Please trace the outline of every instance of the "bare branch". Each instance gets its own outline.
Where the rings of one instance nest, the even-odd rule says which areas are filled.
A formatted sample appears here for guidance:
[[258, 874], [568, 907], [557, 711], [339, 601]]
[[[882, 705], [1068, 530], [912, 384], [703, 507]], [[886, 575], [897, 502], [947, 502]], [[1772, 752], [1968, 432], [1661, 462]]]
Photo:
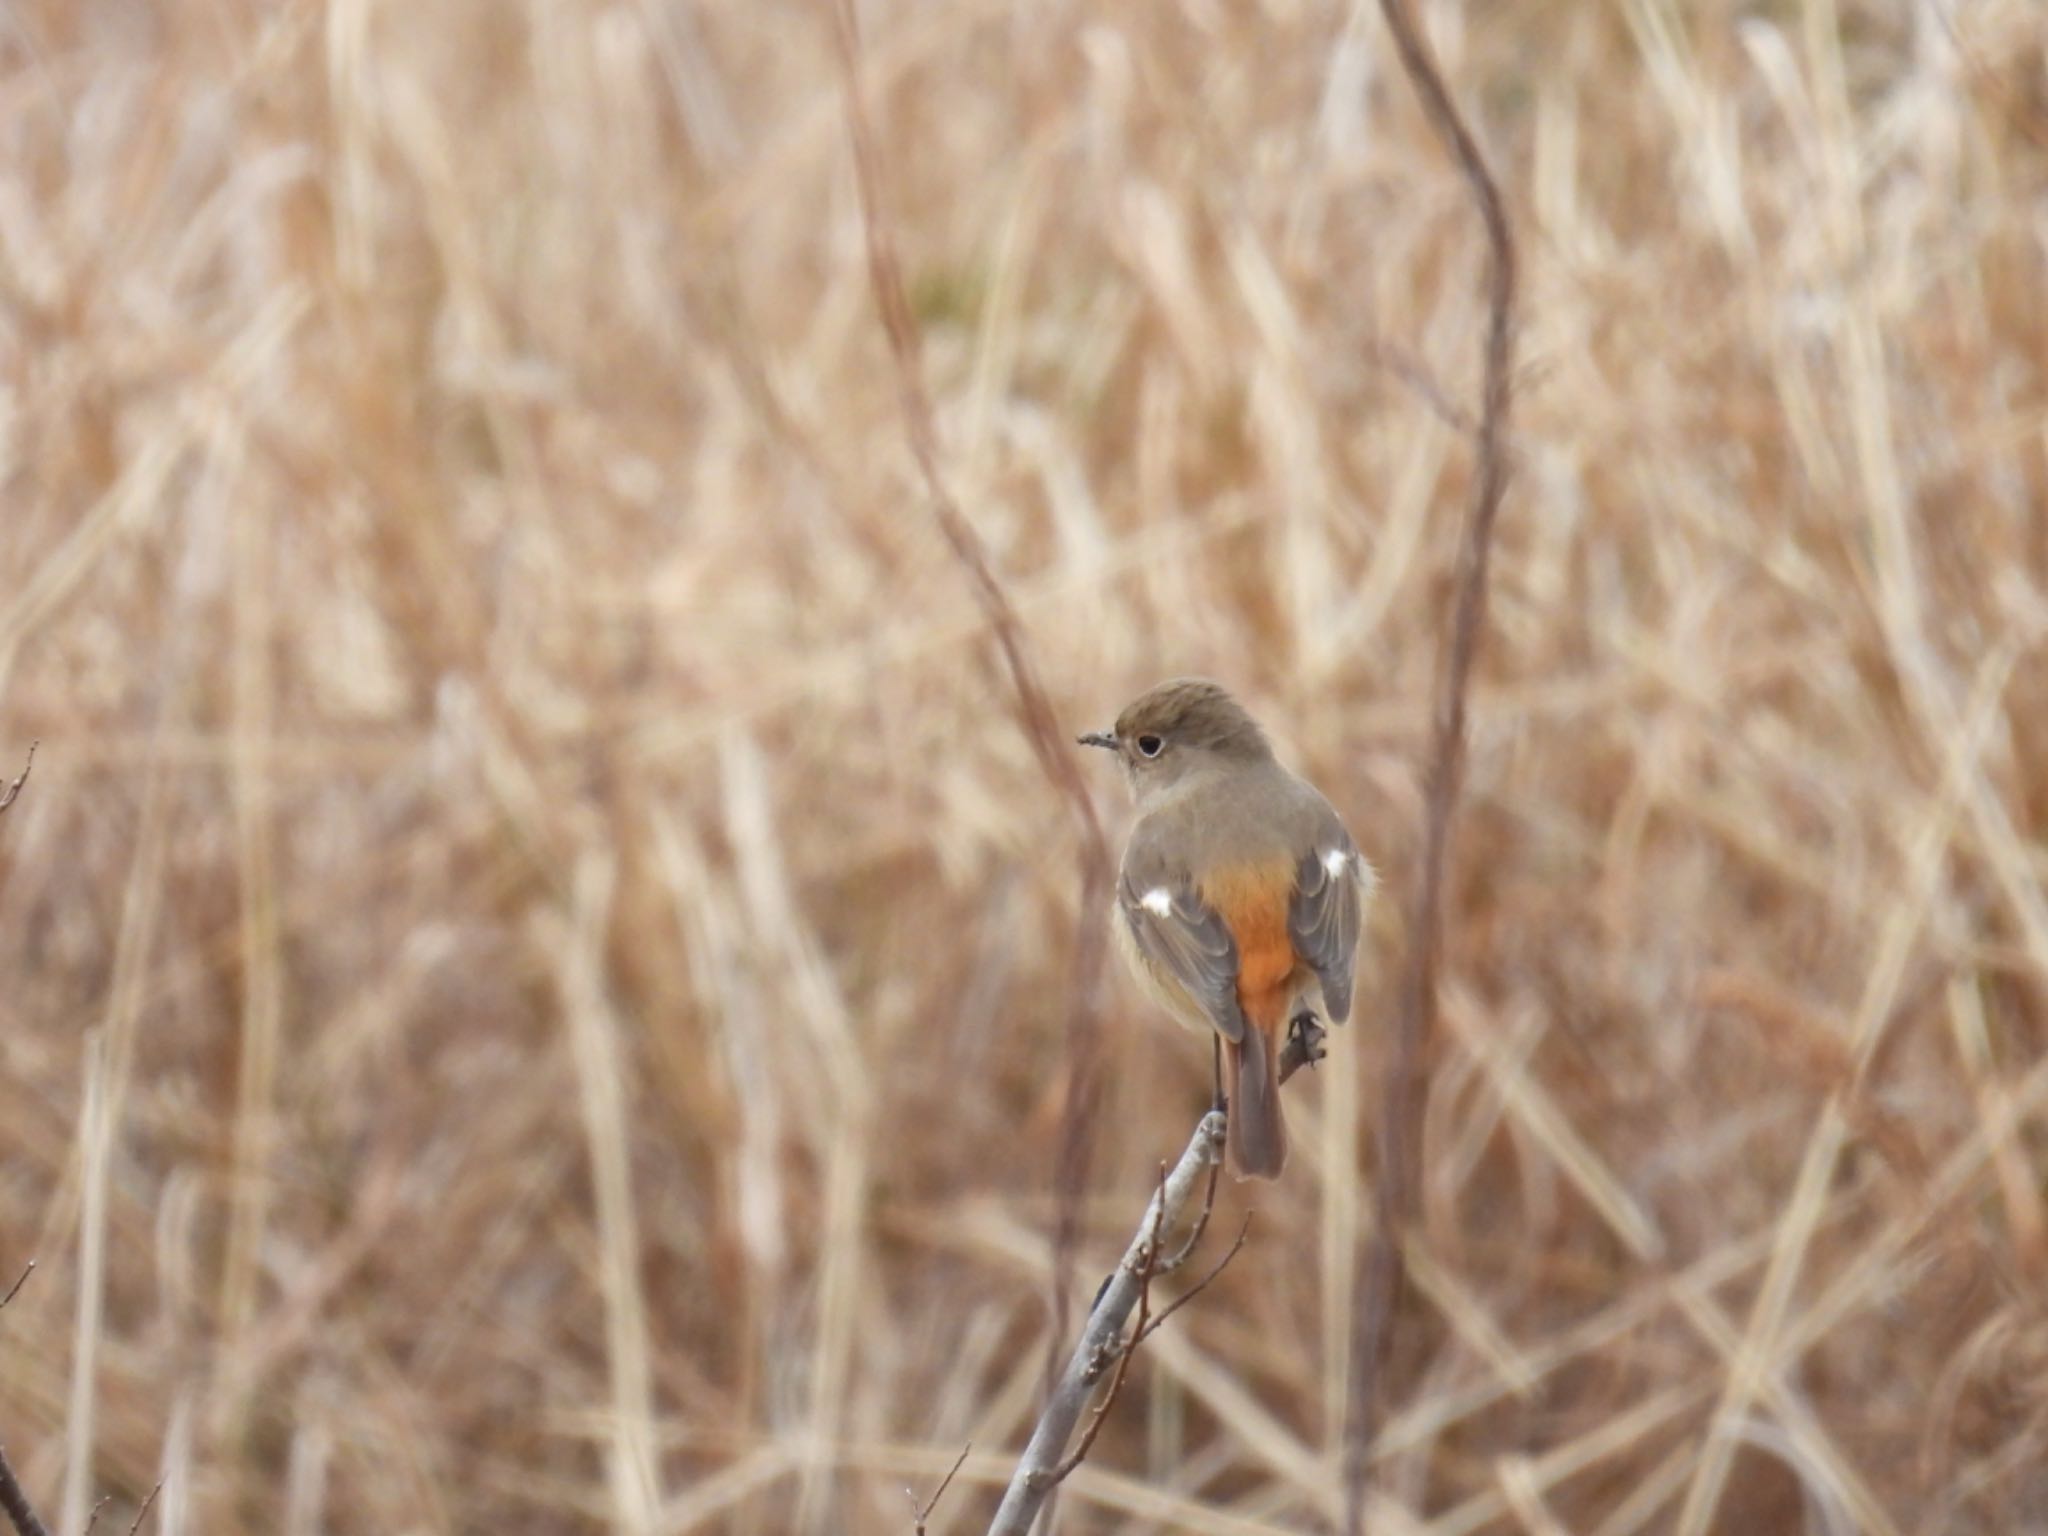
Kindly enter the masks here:
[[[18, 1536], [50, 1536], [47, 1527], [43, 1524], [29, 1501], [4, 1453], [0, 1449], [0, 1511], [4, 1511]], [[128, 1530], [128, 1536], [135, 1536], [163, 1486], [160, 1480], [139, 1508]], [[10, 1303], [37, 1267], [32, 1259], [0, 1302], [0, 1309]], [[95, 1503], [88, 1516], [81, 1536], [89, 1536], [112, 1497], [107, 1495]], [[21, 780], [16, 780], [13, 790], [18, 790]], [[14, 794], [11, 790], [7, 798], [10, 802]]]
[[[163, 1481], [159, 1480], [139, 1507], [128, 1529], [127, 1536], [136, 1536], [163, 1487]], [[112, 1501], [112, 1495], [106, 1495], [96, 1502], [89, 1514], [82, 1536], [89, 1536], [97, 1524], [101, 1514]], [[920, 1517], [918, 1529], [920, 1536], [924, 1531], [923, 1521], [929, 1514], [929, 1505]]]
[[31, 772], [35, 753], [39, 744], [38, 740], [31, 743], [23, 769], [0, 794], [0, 812], [5, 812], [17, 799]]
[[1434, 1021], [1444, 885], [1450, 830], [1462, 778], [1466, 691], [1484, 620], [1489, 553], [1507, 478], [1506, 438], [1514, 333], [1517, 252], [1503, 199], [1478, 144], [1456, 106], [1406, 0], [1379, 0], [1401, 63], [1434, 130], [1455, 158], [1483, 223], [1489, 251], [1489, 318], [1485, 341], [1483, 401], [1478, 423], [1475, 480], [1458, 553], [1449, 637], [1438, 674], [1426, 792], [1425, 839], [1409, 927], [1411, 938], [1398, 1001], [1379, 1139], [1381, 1169], [1376, 1188], [1377, 1219], [1360, 1281], [1345, 1456], [1346, 1532], [1354, 1536], [1362, 1530], [1367, 1468], [1376, 1427], [1387, 1348], [1405, 1277], [1402, 1244], [1417, 1201], [1423, 1056]]
[[922, 1506], [918, 1506], [914, 1492], [907, 1488], [903, 1491], [914, 1507], [914, 1536], [926, 1536], [928, 1522], [934, 1510], [972, 1450], [972, 1443], [968, 1442], [929, 1499]]
[[1421, 360], [1403, 348], [1387, 343], [1373, 343], [1368, 348], [1368, 357], [1406, 387], [1446, 425], [1462, 436], [1475, 439], [1481, 426], [1468, 410], [1454, 400]]
[[1177, 1164], [1163, 1180], [1119, 1266], [1104, 1285], [1025, 1450], [989, 1531], [989, 1536], [1027, 1536], [1047, 1497], [1071, 1467], [1063, 1467], [1063, 1452], [1096, 1382], [1113, 1361], [1119, 1365], [1119, 1381], [1135, 1343], [1124, 1343], [1123, 1324], [1145, 1300], [1163, 1240], [1193, 1198], [1197, 1179], [1221, 1161], [1226, 1129], [1225, 1115], [1213, 1109], [1203, 1117]]
[[0, 1510], [4, 1510], [13, 1525], [18, 1536], [49, 1536], [48, 1531], [35, 1512], [5, 1456], [4, 1449], [0, 1449]]
[[1066, 1479], [1082, 1462], [1092, 1448], [1110, 1409], [1120, 1397], [1137, 1346], [1145, 1333], [1150, 1311], [1151, 1284], [1157, 1273], [1162, 1240], [1167, 1170], [1161, 1163], [1157, 1195], [1151, 1205], [1152, 1228], [1142, 1248], [1137, 1316], [1130, 1335], [1117, 1352], [1115, 1368], [1108, 1388], [1092, 1412], [1075, 1449], [1053, 1470], [1049, 1480], [1053, 1487]]
[[150, 1510], [154, 1505], [165, 1483], [160, 1479], [154, 1486], [139, 1508], [136, 1515], [129, 1528], [127, 1536], [136, 1536]]
[[1210, 1165], [1202, 1206], [1186, 1240], [1174, 1255], [1159, 1262], [1153, 1271], [1157, 1275], [1170, 1274], [1182, 1267], [1191, 1256], [1205, 1234], [1212, 1212], [1221, 1169], [1220, 1163]]
[[[43, 1525], [29, 1501], [4, 1453], [0, 1449], [0, 1510], [4, 1510], [18, 1536], [48, 1536], [47, 1528]], [[0, 1309], [4, 1309], [16, 1296], [36, 1268], [35, 1260], [30, 1260], [20, 1275], [0, 1300]], [[22, 775], [9, 790], [0, 808], [12, 801], [27, 773], [26, 767]]]
[[[1146, 1246], [1140, 1280], [1137, 1316], [1128, 1337], [1117, 1352], [1114, 1372], [1108, 1388], [1094, 1408], [1074, 1450], [1051, 1474], [1049, 1481], [1053, 1487], [1064, 1481], [1087, 1458], [1109, 1413], [1122, 1394], [1131, 1363], [1141, 1345], [1176, 1312], [1215, 1281], [1243, 1247], [1252, 1217], [1248, 1211], [1236, 1240], [1212, 1269], [1155, 1317], [1150, 1312], [1152, 1282], [1164, 1271], [1157, 1259], [1162, 1243], [1157, 1217], [1164, 1214], [1164, 1199], [1154, 1203], [1155, 1226]], [[1209, 1215], [1206, 1209], [1198, 1219], [1198, 1230], [1182, 1247], [1174, 1262], [1185, 1261]], [[1213, 1196], [1215, 1172], [1212, 1164], [1210, 1187]], [[1165, 1168], [1161, 1168], [1161, 1192], [1164, 1188]]]
[[1210, 1286], [1242, 1249], [1246, 1240], [1254, 1213], [1247, 1211], [1239, 1232], [1229, 1248], [1212, 1268], [1194, 1285], [1174, 1300], [1146, 1325], [1134, 1333], [1131, 1346], [1134, 1351], [1136, 1345], [1155, 1332], [1175, 1313]]

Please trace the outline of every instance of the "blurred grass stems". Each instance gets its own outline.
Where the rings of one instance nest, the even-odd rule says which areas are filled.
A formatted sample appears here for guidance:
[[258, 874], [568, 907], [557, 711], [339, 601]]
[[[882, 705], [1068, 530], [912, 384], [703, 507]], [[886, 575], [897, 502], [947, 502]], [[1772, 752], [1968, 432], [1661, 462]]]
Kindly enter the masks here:
[[[1406, 1248], [1422, 1202], [1422, 1135], [1427, 1093], [1425, 1057], [1438, 1015], [1438, 975], [1450, 840], [1464, 775], [1468, 687], [1486, 623], [1489, 563], [1510, 467], [1507, 438], [1517, 318], [1517, 246], [1501, 189], [1406, 0], [1379, 0], [1401, 67], [1436, 135], [1458, 166], [1484, 230], [1487, 266], [1482, 396], [1474, 442], [1475, 470], [1452, 579], [1452, 596], [1436, 678], [1432, 729], [1424, 783], [1424, 831], [1382, 1099], [1373, 1225], [1363, 1266], [1352, 1279], [1357, 1319], [1351, 1338], [1345, 1453], [1345, 1531], [1352, 1536], [1364, 1531], [1372, 1446], [1381, 1413], [1391, 1343], [1405, 1288], [1427, 1261]], [[1454, 1327], [1461, 1311], [1468, 1320], [1460, 1332], [1484, 1338], [1489, 1358], [1512, 1358], [1478, 1308], [1446, 1308], [1455, 1288], [1440, 1278], [1426, 1289]], [[1542, 1525], [1556, 1523], [1531, 1488], [1531, 1508]], [[1553, 1145], [1571, 1145], [1566, 1129], [1556, 1120]], [[1661, 1246], [1637, 1237], [1637, 1250]], [[1510, 1362], [1511, 1379], [1527, 1375]]]
[[[74, 1392], [91, 1392], [91, 1490], [167, 1532], [612, 1531], [621, 1443], [647, 1446], [655, 1529], [778, 1536], [799, 1518], [890, 1534], [972, 1440], [930, 1532], [984, 1530], [1032, 1421], [1056, 1275], [1096, 1278], [1130, 1239], [1131, 1200], [1207, 1099], [1207, 1054], [1105, 982], [1094, 1159], [1059, 1207], [1066, 1077], [1084, 834], [1021, 732], [986, 615], [926, 502], [873, 289], [838, 46], [816, 7], [282, 7], [232, 29], [195, 10], [23, 0], [0, 31], [0, 719], [35, 771], [0, 828], [0, 1225], [43, 1270], [5, 1309], [0, 1424], [23, 1485], [59, 1496]], [[2040, 5], [1801, 0], [1726, 17], [1657, 0], [1608, 9], [1431, 5], [1428, 39], [1507, 188], [1523, 259], [1512, 473], [1469, 699], [1465, 797], [1445, 865], [1442, 1022], [1423, 1058], [1415, 1287], [1396, 1328], [1366, 1514], [1387, 1529], [1658, 1531], [1693, 1503], [1707, 1530], [1793, 1529], [1814, 1509], [1973, 1536], [2028, 1528], [2047, 1505], [2039, 1175], [2048, 1086], [2041, 943], [2048, 569]], [[1014, 610], [1054, 718], [1078, 729], [1169, 671], [1230, 680], [1334, 799], [1391, 881], [1418, 869], [1439, 638], [1473, 474], [1485, 251], [1372, 6], [1049, 12], [978, 0], [940, 11], [864, 5], [863, 87], [942, 471]], [[1390, 902], [1371, 921], [1357, 1023], [1290, 1092], [1295, 1161], [1231, 1270], [1156, 1337], [1061, 1503], [1065, 1531], [1268, 1533], [1342, 1524], [1342, 1371], [1406, 916]], [[93, 1028], [108, 1107], [90, 1383], [77, 1382]], [[567, 977], [604, 1000], [621, 1114], [595, 1135]], [[616, 1368], [637, 1289], [646, 1389]], [[583, 859], [610, 868], [606, 901], [577, 905]]]
[[1071, 745], [1072, 732], [1061, 728], [1014, 607], [977, 530], [956, 499], [942, 465], [938, 432], [925, 382], [918, 331], [905, 291], [882, 180], [879, 145], [865, 101], [860, 33], [855, 0], [834, 0], [835, 39], [839, 48], [871, 289], [887, 337], [905, 430], [940, 532], [967, 578], [1003, 661], [1016, 718], [1047, 781], [1065, 803], [1079, 830], [1079, 900], [1068, 1001], [1064, 1101], [1054, 1183], [1059, 1198], [1051, 1289], [1052, 1327], [1045, 1365], [1046, 1391], [1052, 1393], [1060, 1340], [1067, 1330], [1080, 1197], [1088, 1181], [1100, 1087], [1100, 1009], [1107, 944], [1103, 935], [1115, 861]]

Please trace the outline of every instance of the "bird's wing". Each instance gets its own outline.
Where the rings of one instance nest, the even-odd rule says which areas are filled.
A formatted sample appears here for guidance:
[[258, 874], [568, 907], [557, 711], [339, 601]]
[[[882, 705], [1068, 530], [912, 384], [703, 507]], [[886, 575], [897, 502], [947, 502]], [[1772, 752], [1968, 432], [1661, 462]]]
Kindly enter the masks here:
[[1236, 944], [1222, 917], [1204, 902], [1189, 880], [1146, 869], [1143, 861], [1127, 860], [1118, 887], [1119, 920], [1126, 924], [1142, 959], [1161, 977], [1182, 988], [1225, 1038], [1234, 1042], [1243, 1039], [1245, 1025], [1236, 990], [1239, 962]]
[[1289, 911], [1289, 933], [1298, 956], [1314, 971], [1321, 985], [1325, 1009], [1332, 1023], [1348, 1019], [1353, 986], [1355, 953], [1364, 906], [1376, 884], [1376, 875], [1352, 841], [1335, 812], [1325, 807], [1316, 836], [1299, 863]]

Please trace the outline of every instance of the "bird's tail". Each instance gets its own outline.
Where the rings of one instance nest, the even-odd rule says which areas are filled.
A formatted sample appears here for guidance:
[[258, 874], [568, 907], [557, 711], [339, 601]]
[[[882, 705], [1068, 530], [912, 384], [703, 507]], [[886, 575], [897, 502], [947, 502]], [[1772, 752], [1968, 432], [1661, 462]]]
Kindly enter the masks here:
[[1227, 1119], [1227, 1150], [1231, 1168], [1239, 1178], [1278, 1179], [1287, 1158], [1287, 1142], [1282, 1119], [1274, 1036], [1255, 1025], [1246, 1029], [1241, 1042], [1227, 1044], [1228, 1064], [1234, 1092]]

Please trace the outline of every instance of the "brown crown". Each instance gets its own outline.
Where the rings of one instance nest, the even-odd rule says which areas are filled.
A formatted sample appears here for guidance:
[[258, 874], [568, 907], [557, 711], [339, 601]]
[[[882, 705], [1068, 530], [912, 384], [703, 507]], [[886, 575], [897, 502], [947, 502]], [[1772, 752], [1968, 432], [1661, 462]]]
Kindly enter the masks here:
[[1265, 737], [1255, 721], [1222, 686], [1205, 679], [1176, 679], [1156, 686], [1131, 703], [1116, 720], [1115, 736], [1126, 743], [1143, 734], [1156, 734], [1177, 743], [1262, 756], [1268, 749]]

